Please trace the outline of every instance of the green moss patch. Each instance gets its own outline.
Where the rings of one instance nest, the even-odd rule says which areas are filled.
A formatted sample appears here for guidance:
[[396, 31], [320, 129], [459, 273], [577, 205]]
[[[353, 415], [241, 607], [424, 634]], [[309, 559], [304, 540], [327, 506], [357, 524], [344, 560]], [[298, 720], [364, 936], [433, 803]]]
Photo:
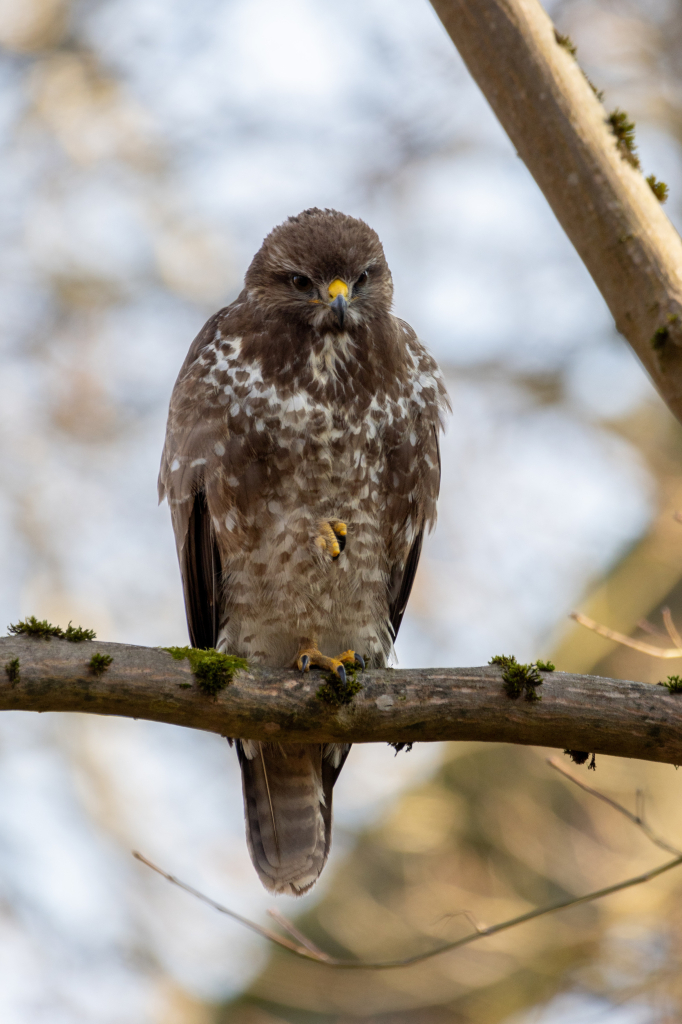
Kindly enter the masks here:
[[74, 627], [70, 622], [65, 630], [58, 626], [53, 625], [44, 620], [37, 620], [35, 616], [30, 616], [16, 624], [10, 624], [7, 631], [11, 635], [24, 635], [39, 638], [48, 639], [52, 638], [65, 639], [71, 642], [81, 642], [96, 639], [95, 631], [78, 626]]
[[[554, 34], [557, 44], [563, 48], [577, 61], [577, 47], [573, 42], [569, 35], [559, 33], [555, 28]], [[597, 89], [585, 72], [578, 64], [581, 71], [588, 84], [599, 101], [603, 100], [604, 95], [603, 91]]]
[[664, 681], [659, 682], [658, 685], [666, 687], [671, 694], [675, 694], [682, 693], [682, 678], [678, 675], [671, 675]]
[[20, 665], [19, 658], [15, 657], [5, 664], [5, 671], [9, 682], [13, 687], [20, 679]]
[[555, 665], [550, 661], [545, 661], [538, 659], [535, 664], [539, 671], [550, 672], [554, 672], [556, 669]]
[[96, 634], [94, 630], [84, 628], [80, 626], [74, 627], [70, 621], [64, 633], [64, 638], [71, 642], [77, 642], [90, 641], [96, 639]]
[[346, 675], [345, 685], [335, 672], [323, 673], [322, 677], [326, 682], [317, 690], [316, 697], [335, 708], [351, 704], [355, 696], [363, 687], [357, 677], [358, 671], [356, 664], [344, 664]]
[[199, 649], [186, 646], [161, 648], [171, 654], [175, 660], [189, 660], [191, 668], [200, 690], [207, 695], [215, 696], [231, 682], [236, 671], [248, 669], [248, 664], [246, 660], [232, 655], [226, 655], [214, 649]]
[[570, 36], [562, 34], [555, 29], [554, 33], [557, 44], [564, 48], [569, 54], [575, 58], [577, 54], [577, 47], [571, 40]]
[[639, 169], [641, 165], [637, 152], [637, 148], [635, 140], [635, 123], [629, 120], [627, 113], [616, 108], [607, 118], [607, 123], [617, 142], [617, 147], [622, 158], [628, 161], [634, 168]]
[[511, 699], [517, 699], [523, 694], [526, 701], [533, 702], [541, 700], [541, 696], [536, 692], [536, 687], [544, 682], [539, 671], [554, 671], [554, 665], [550, 662], [539, 662], [527, 664], [518, 663], [517, 659], [513, 656], [494, 656], [488, 664], [501, 666], [505, 693]]
[[657, 328], [651, 339], [651, 347], [656, 351], [661, 351], [665, 346], [670, 336], [670, 329], [669, 325], [675, 324], [679, 318], [677, 314], [669, 314], [667, 318], [667, 323]]
[[651, 338], [651, 346], [655, 351], [659, 351], [663, 349], [669, 337], [669, 328], [666, 326], [658, 327]]
[[113, 661], [113, 657], [109, 655], [104, 655], [97, 653], [93, 655], [88, 664], [91, 671], [95, 676], [101, 676], [106, 671]]
[[645, 178], [655, 196], [661, 203], [665, 203], [667, 201], [669, 194], [669, 189], [666, 183], [657, 179], [654, 174], [650, 174]]

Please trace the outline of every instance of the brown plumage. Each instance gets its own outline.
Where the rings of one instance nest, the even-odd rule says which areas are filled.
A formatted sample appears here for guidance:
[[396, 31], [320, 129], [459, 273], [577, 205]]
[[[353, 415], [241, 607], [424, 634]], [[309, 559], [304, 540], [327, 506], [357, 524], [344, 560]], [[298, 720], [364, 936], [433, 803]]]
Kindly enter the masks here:
[[[308, 649], [334, 659], [343, 651], [358, 652], [369, 666], [385, 666], [407, 604], [425, 531], [434, 525], [440, 474], [438, 434], [447, 399], [440, 371], [407, 324], [391, 315], [392, 280], [378, 236], [363, 222], [331, 210], [310, 209], [274, 229], [254, 257], [237, 300], [211, 318], [191, 346], [172, 395], [158, 491], [169, 499], [182, 574], [190, 637], [194, 647], [213, 647], [279, 668], [305, 664], [298, 655]], [[259, 877], [270, 891], [300, 894], [310, 887], [322, 871], [330, 846], [332, 788], [350, 748], [341, 745], [303, 746], [236, 741], [243, 777], [248, 844]], [[330, 523], [345, 548], [330, 548]]]

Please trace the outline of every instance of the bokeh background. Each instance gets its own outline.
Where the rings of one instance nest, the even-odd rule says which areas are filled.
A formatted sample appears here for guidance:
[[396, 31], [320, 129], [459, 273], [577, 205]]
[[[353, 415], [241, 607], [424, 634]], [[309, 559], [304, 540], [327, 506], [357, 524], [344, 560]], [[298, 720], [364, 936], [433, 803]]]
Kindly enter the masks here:
[[[574, 606], [630, 634], [644, 617], [660, 629], [662, 606], [682, 614], [682, 430], [660, 401], [614, 326], [601, 298], [425, 0], [348, 0], [342, 6], [287, 0], [0, 0], [0, 628], [26, 614], [94, 627], [101, 639], [155, 645], [187, 642], [168, 508], [157, 508], [155, 483], [170, 390], [189, 343], [208, 315], [237, 296], [244, 270], [270, 227], [313, 204], [366, 218], [381, 234], [396, 283], [396, 312], [412, 323], [446, 371], [454, 411], [445, 440], [439, 527], [427, 545], [397, 649], [401, 666], [485, 664], [494, 653], [553, 657], [560, 668], [656, 681], [677, 667], [624, 650], [568, 623]], [[130, 857], [134, 847], [233, 908], [262, 920], [272, 900], [258, 885], [245, 850], [237, 759], [220, 737], [150, 723], [72, 715], [6, 713], [0, 717], [0, 1019], [5, 1024], [344, 1024], [481, 1024], [670, 1023], [682, 1017], [682, 878], [679, 874], [405, 970], [375, 975], [338, 973], [292, 960], [164, 882]], [[276, 901], [329, 950], [369, 958], [401, 956], [465, 932], [465, 909], [487, 924], [643, 870], [661, 856], [615, 814], [551, 772], [542, 750], [475, 744], [417, 746], [408, 754], [370, 745], [354, 749], [336, 788], [335, 847], [320, 885], [301, 901]], [[667, 211], [678, 227], [682, 220], [682, 4], [677, 0], [558, 0], [547, 6], [611, 109], [621, 107], [636, 120], [643, 168], [670, 184]], [[634, 808], [636, 800], [672, 842], [682, 836], [682, 777], [673, 767], [599, 757], [592, 783]]]

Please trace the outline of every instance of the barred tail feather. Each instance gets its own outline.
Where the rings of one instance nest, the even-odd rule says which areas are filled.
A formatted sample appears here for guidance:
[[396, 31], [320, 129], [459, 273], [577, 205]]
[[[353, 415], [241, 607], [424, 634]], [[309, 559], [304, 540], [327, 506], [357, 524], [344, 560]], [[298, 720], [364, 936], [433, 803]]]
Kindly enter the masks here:
[[274, 893], [301, 895], [313, 885], [322, 871], [330, 850], [332, 789], [350, 748], [344, 745], [289, 745], [237, 740], [236, 744], [242, 771], [247, 843], [253, 864], [265, 888]]

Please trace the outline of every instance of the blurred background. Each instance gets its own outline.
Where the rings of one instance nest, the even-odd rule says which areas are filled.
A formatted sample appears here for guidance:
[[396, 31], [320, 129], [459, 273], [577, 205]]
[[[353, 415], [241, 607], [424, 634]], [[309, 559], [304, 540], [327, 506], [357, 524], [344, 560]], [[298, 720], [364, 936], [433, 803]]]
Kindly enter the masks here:
[[[300, 0], [0, 0], [0, 628], [26, 614], [93, 627], [104, 640], [154, 645], [185, 644], [186, 630], [168, 509], [156, 506], [156, 478], [170, 390], [190, 342], [210, 314], [236, 297], [248, 262], [273, 224], [311, 205], [334, 207], [368, 220], [381, 235], [395, 280], [397, 313], [412, 323], [445, 370], [454, 410], [445, 440], [439, 526], [425, 551], [397, 649], [401, 666], [485, 664], [492, 655], [552, 656], [559, 668], [655, 681], [680, 668], [623, 649], [568, 623], [575, 607], [628, 634], [645, 618], [659, 629], [666, 604], [682, 626], [682, 525], [682, 433], [619, 335], [596, 288], [424, 0], [348, 0], [341, 7]], [[149, 723], [84, 716], [7, 713], [0, 716], [0, 1018], [4, 1024], [346, 1024], [465, 1024], [646, 1024], [682, 1018], [682, 875], [673, 873], [650, 885], [521, 928], [419, 967], [374, 975], [331, 972], [278, 953], [132, 860], [133, 847], [228, 905], [262, 921], [273, 900], [260, 887], [246, 854], [237, 758], [220, 737]], [[399, 957], [466, 932], [465, 909], [486, 923], [635, 874], [663, 858], [610, 810], [550, 772], [543, 750], [476, 744], [419, 746], [396, 757], [389, 747], [355, 747], [335, 791], [335, 846], [320, 885], [300, 901], [277, 900], [325, 949], [365, 958]], [[669, 184], [668, 214], [682, 222], [682, 3], [678, 0], [556, 0], [547, 7], [611, 110], [619, 106], [635, 118], [643, 168]], [[673, 766], [598, 757], [596, 774], [573, 770], [634, 809], [637, 790], [652, 823], [675, 843], [682, 833], [682, 777]]]

